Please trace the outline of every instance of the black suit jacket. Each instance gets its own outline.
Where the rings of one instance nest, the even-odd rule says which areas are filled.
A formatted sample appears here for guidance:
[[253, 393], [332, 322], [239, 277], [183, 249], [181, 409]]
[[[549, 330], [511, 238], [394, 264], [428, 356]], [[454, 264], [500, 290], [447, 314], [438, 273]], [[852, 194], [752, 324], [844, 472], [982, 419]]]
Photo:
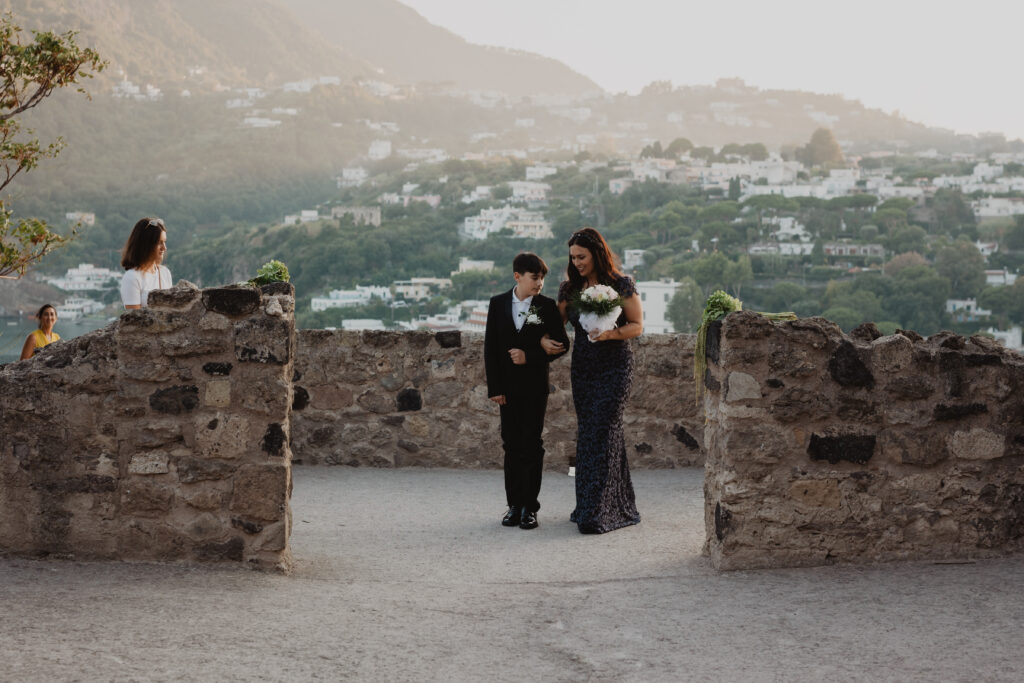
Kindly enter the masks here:
[[[484, 349], [485, 366], [489, 397], [501, 395], [547, 395], [549, 390], [548, 363], [564, 354], [569, 349], [569, 341], [555, 301], [540, 294], [533, 296], [531, 307], [538, 311], [542, 320], [542, 324], [524, 324], [521, 330], [516, 329], [512, 316], [513, 289], [491, 298], [486, 325]], [[555, 355], [547, 355], [540, 344], [540, 340], [546, 334], [565, 345], [565, 352]], [[509, 350], [514, 348], [522, 349], [526, 356], [526, 364], [515, 366], [509, 355]]]

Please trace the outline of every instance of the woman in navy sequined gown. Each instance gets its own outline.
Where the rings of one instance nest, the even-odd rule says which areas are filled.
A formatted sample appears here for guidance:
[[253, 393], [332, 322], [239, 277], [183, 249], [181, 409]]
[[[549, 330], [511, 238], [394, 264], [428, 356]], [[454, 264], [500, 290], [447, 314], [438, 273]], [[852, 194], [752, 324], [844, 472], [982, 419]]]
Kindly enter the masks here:
[[[571, 365], [571, 384], [577, 419], [577, 439], [575, 472], [576, 508], [571, 517], [581, 533], [602, 533], [640, 522], [629, 470], [622, 423], [624, 407], [631, 388], [633, 369], [633, 355], [628, 340], [642, 334], [642, 306], [632, 279], [619, 272], [614, 254], [598, 231], [584, 227], [569, 239], [570, 259], [567, 271], [568, 279], [559, 288], [558, 305], [564, 320], [571, 322], [576, 333]], [[578, 311], [574, 310], [571, 301], [578, 292], [597, 283], [612, 286], [623, 299], [623, 310], [614, 329], [590, 337], [580, 325]], [[553, 346], [548, 352], [558, 352]]]

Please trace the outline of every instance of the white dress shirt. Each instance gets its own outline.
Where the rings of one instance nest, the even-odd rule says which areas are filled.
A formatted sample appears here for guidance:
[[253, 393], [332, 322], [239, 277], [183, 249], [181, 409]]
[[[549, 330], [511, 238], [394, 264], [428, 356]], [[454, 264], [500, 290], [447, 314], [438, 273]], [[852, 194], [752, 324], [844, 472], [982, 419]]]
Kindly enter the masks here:
[[516, 327], [517, 331], [521, 331], [531, 305], [533, 296], [532, 295], [523, 300], [519, 300], [513, 288], [512, 314], [514, 323]]

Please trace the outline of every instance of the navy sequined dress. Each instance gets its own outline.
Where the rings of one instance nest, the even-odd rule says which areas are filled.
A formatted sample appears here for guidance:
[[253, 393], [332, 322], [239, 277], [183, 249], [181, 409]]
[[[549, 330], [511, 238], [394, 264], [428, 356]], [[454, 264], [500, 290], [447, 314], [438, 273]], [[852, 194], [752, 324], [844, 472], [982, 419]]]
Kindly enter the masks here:
[[[628, 465], [623, 428], [623, 412], [631, 388], [634, 362], [630, 342], [623, 340], [591, 342], [579, 322], [579, 314], [569, 304], [568, 316], [576, 334], [572, 345], [571, 384], [577, 419], [577, 436], [575, 474], [576, 508], [571, 517], [582, 533], [604, 533], [640, 522]], [[621, 276], [612, 285], [625, 298], [637, 293], [632, 278]], [[563, 282], [559, 292], [559, 302], [570, 299], [569, 282]], [[620, 326], [626, 322], [624, 313], [616, 323]]]

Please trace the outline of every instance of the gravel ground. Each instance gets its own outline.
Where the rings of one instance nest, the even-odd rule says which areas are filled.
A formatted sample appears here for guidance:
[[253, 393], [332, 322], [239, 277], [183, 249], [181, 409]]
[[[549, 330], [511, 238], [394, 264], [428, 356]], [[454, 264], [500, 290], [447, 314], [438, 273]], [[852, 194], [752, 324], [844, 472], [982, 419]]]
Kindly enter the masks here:
[[699, 556], [703, 535], [701, 469], [635, 472], [634, 476], [642, 524], [599, 536], [581, 536], [567, 520], [573, 504], [572, 478], [546, 472], [539, 529], [528, 531], [498, 525], [504, 506], [500, 471], [380, 470], [295, 468], [293, 551], [297, 570], [289, 576], [222, 568], [0, 559], [0, 681], [110, 680], [608, 681], [753, 680], [1024, 680], [1023, 556], [956, 565], [934, 563], [717, 573]]

